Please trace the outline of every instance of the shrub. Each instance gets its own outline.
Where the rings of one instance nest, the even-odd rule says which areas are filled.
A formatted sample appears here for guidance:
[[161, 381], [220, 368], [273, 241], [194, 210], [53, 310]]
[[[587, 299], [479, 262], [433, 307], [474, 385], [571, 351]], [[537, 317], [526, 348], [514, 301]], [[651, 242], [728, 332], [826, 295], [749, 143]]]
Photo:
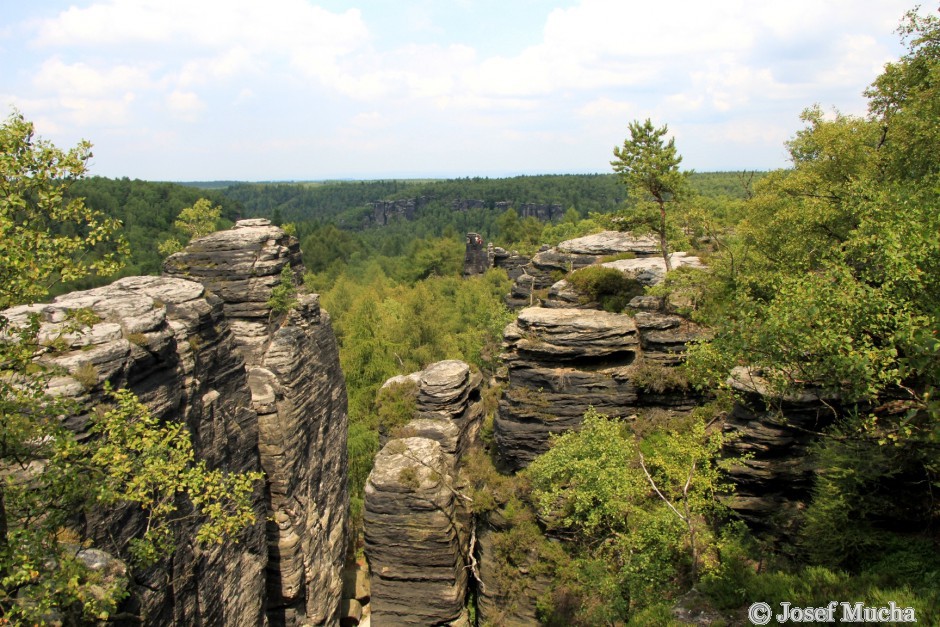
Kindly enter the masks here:
[[575, 289], [586, 296], [585, 302], [597, 301], [605, 311], [621, 312], [633, 297], [643, 294], [645, 289], [639, 282], [618, 270], [597, 265], [593, 265], [573, 272], [567, 278], [568, 283]]

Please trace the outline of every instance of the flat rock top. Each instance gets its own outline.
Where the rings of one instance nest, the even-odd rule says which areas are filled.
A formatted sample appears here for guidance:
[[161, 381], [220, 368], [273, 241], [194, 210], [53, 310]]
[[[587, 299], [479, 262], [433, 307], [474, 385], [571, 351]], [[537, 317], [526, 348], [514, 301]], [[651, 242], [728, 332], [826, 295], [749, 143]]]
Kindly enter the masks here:
[[459, 388], [465, 385], [470, 373], [470, 367], [465, 363], [458, 360], [445, 360], [431, 365], [421, 373], [420, 384], [422, 391], [431, 392], [442, 389]]
[[[630, 259], [625, 259], [608, 262], [601, 264], [604, 267], [613, 268], [625, 272], [635, 272], [643, 270], [657, 270], [663, 272], [665, 271], [665, 263], [661, 256], [653, 257]], [[670, 260], [674, 269], [683, 266], [689, 266], [699, 268], [705, 267], [698, 257], [689, 255], [685, 252], [678, 252], [670, 254]]]
[[191, 301], [204, 296], [205, 292], [204, 286], [200, 283], [193, 281], [175, 277], [136, 276], [123, 278], [113, 282], [113, 286], [141, 292], [167, 303], [177, 304]]
[[253, 224], [257, 222], [266, 222], [266, 220], [245, 220], [239, 222], [236, 227], [228, 230], [218, 231], [203, 237], [193, 240], [182, 253], [176, 253], [177, 255], [195, 252], [221, 250], [258, 249], [269, 242], [278, 242], [286, 239], [287, 235], [281, 228], [267, 224]]
[[629, 232], [609, 231], [603, 232], [566, 241], [559, 244], [556, 249], [566, 253], [592, 255], [606, 255], [627, 252], [633, 252], [639, 254], [655, 254], [659, 252], [659, 246], [657, 241], [650, 237], [636, 237]]
[[376, 456], [373, 469], [369, 477], [369, 483], [379, 490], [388, 490], [401, 491], [403, 486], [402, 470], [411, 469], [412, 479], [416, 484], [411, 489], [426, 489], [435, 487], [440, 483], [442, 474], [447, 470], [441, 446], [438, 441], [423, 437], [408, 437], [389, 441]]
[[531, 307], [522, 310], [518, 315], [517, 323], [520, 328], [537, 327], [545, 328], [556, 327], [562, 327], [572, 329], [595, 330], [621, 328], [627, 331], [636, 331], [636, 324], [630, 315], [611, 313], [606, 311], [563, 308], [551, 308]]

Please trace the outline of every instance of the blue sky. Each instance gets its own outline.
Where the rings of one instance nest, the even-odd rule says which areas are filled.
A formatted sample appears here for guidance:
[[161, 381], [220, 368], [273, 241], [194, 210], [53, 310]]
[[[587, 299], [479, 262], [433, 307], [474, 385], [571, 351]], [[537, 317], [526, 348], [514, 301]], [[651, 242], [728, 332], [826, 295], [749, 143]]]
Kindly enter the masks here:
[[0, 102], [6, 115], [15, 107], [36, 124], [38, 134], [64, 148], [86, 138], [95, 145], [90, 174], [156, 180], [311, 180], [341, 178], [503, 176], [519, 174], [609, 172], [613, 146], [623, 142], [629, 121], [648, 118], [668, 125], [686, 166], [700, 171], [786, 167], [785, 141], [801, 127], [799, 112], [814, 104], [858, 115], [866, 111], [862, 90], [904, 49], [894, 31], [910, 3], [898, 0], [571, 0], [341, 1], [289, 0], [4, 0], [0, 20]]

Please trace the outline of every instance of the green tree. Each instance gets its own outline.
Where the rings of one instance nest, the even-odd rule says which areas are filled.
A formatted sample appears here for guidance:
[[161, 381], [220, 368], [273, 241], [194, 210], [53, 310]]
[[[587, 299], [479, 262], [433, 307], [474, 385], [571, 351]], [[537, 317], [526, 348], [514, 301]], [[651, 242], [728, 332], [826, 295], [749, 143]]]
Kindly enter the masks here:
[[201, 197], [193, 205], [182, 210], [174, 223], [175, 228], [183, 234], [184, 242], [178, 237], [169, 238], [157, 246], [162, 255], [170, 255], [182, 249], [187, 241], [210, 234], [215, 231], [221, 216], [221, 206], [212, 206], [212, 201]]
[[[81, 535], [83, 513], [113, 507], [135, 507], [147, 517], [146, 531], [127, 547], [107, 547], [133, 567], [145, 567], [174, 549], [179, 522], [199, 517], [196, 542], [222, 542], [254, 519], [251, 496], [260, 473], [237, 475], [211, 471], [195, 459], [188, 431], [183, 423], [160, 424], [128, 390], [112, 392], [110, 402], [91, 415], [90, 437], [79, 441], [60, 419], [78, 412], [76, 404], [45, 393], [53, 372], [44, 367], [41, 357], [59, 347], [65, 335], [83, 330], [100, 320], [93, 311], [72, 311], [63, 322], [62, 337], [38, 339], [39, 313], [13, 319], [0, 314], [0, 559], [0, 622], [38, 624], [58, 620], [68, 624], [107, 619], [127, 590], [124, 584], [88, 567], [83, 558], [91, 540]], [[0, 284], [0, 305], [31, 303], [45, 293], [50, 281], [80, 278], [84, 273], [116, 270], [121, 247], [116, 223], [87, 208], [81, 199], [66, 197], [70, 183], [84, 175], [90, 147], [85, 141], [68, 153], [33, 138], [32, 125], [15, 113], [0, 130], [3, 147], [0, 183], [0, 226], [3, 230], [4, 279]], [[97, 248], [107, 242], [117, 249], [105, 253]]]
[[617, 585], [606, 585], [614, 596], [607, 603], [614, 607], [626, 601], [631, 612], [658, 601], [665, 592], [674, 592], [681, 579], [693, 584], [706, 562], [705, 557], [714, 544], [709, 521], [722, 509], [716, 498], [728, 488], [717, 461], [722, 442], [721, 434], [710, 432], [702, 419], [694, 415], [687, 423], [649, 432], [641, 439], [629, 430], [627, 423], [589, 411], [580, 430], [556, 437], [549, 451], [539, 457], [523, 472], [533, 486], [531, 496], [540, 520], [546, 525], [548, 534], [566, 539], [577, 564], [605, 564], [607, 573], [595, 574], [595, 580], [613, 580]]
[[934, 492], [940, 480], [940, 338], [940, 162], [936, 155], [937, 129], [940, 125], [937, 86], [940, 79], [940, 18], [909, 14], [900, 28], [910, 47], [903, 59], [889, 65], [868, 91], [869, 112], [866, 116], [826, 115], [816, 106], [803, 112], [804, 127], [788, 144], [793, 167], [768, 174], [756, 185], [734, 237], [712, 262], [724, 265], [733, 253], [735, 273], [712, 272], [726, 301], [712, 320], [716, 336], [689, 349], [687, 366], [694, 379], [713, 388], [725, 384], [730, 368], [745, 364], [760, 370], [776, 395], [805, 393], [807, 386], [825, 390], [827, 397], [838, 399], [831, 415], [836, 418], [816, 451], [816, 484], [803, 520], [800, 552], [826, 566], [850, 567], [856, 573], [870, 567], [876, 554], [920, 534], [928, 540], [940, 517]]
[[119, 231], [120, 223], [85, 205], [83, 198], [69, 198], [69, 188], [85, 175], [87, 161], [91, 158], [91, 144], [83, 141], [69, 151], [61, 151], [48, 142], [35, 138], [33, 124], [14, 111], [0, 127], [0, 258], [3, 262], [0, 266], [0, 309], [24, 302], [33, 302], [45, 296], [54, 285], [91, 274], [110, 275], [119, 269], [121, 256], [127, 253], [127, 245]]
[[[642, 123], [632, 121], [629, 125], [630, 137], [624, 140], [623, 146], [614, 148], [615, 159], [611, 164], [635, 204], [632, 209], [628, 224], [645, 226], [659, 236], [660, 246], [667, 271], [671, 269], [668, 241], [667, 204], [681, 200], [688, 188], [688, 173], [678, 170], [682, 159], [676, 150], [674, 139], [663, 141], [669, 127], [654, 128], [649, 118]], [[651, 215], [648, 208], [652, 201], [659, 215]]]

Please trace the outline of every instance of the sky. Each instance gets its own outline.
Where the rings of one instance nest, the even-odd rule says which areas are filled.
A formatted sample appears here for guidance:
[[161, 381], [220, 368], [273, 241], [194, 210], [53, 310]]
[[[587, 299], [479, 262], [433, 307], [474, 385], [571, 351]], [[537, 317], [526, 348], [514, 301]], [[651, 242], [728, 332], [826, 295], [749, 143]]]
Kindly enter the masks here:
[[901, 0], [333, 0], [0, 0], [0, 111], [4, 120], [15, 109], [35, 123], [37, 135], [65, 149], [86, 138], [94, 145], [90, 175], [176, 181], [416, 178], [610, 172], [613, 146], [622, 144], [631, 121], [649, 118], [657, 125], [667, 125], [687, 169], [706, 171], [787, 167], [786, 140], [801, 128], [800, 112], [817, 103], [830, 113], [865, 114], [864, 89], [905, 50], [895, 29], [914, 2]]

